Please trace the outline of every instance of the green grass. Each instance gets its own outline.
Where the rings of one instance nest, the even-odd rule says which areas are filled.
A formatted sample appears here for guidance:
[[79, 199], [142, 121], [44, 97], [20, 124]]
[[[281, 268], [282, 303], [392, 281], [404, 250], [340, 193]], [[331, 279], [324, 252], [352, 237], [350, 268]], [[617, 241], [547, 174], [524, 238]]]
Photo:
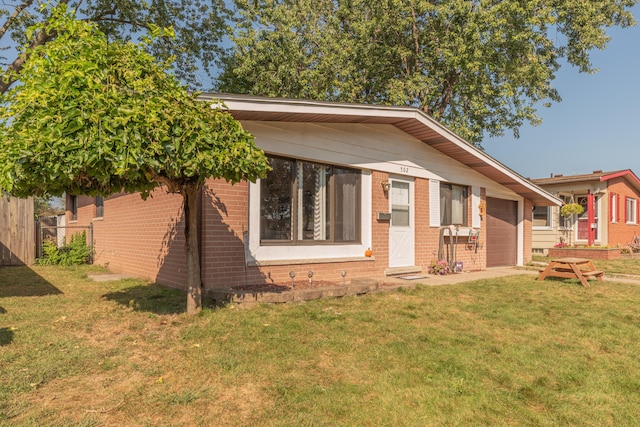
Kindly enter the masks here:
[[245, 310], [232, 306], [220, 309], [208, 308], [192, 319], [185, 315], [185, 295], [136, 280], [96, 283], [86, 279], [87, 268], [36, 267], [32, 268], [0, 268], [0, 425], [186, 425], [308, 426], [543, 425], [638, 425], [640, 401], [640, 286], [613, 282], [592, 282], [588, 289], [573, 281], [536, 281], [534, 276], [519, 276], [440, 287], [421, 286], [411, 291], [284, 305], [266, 305]]

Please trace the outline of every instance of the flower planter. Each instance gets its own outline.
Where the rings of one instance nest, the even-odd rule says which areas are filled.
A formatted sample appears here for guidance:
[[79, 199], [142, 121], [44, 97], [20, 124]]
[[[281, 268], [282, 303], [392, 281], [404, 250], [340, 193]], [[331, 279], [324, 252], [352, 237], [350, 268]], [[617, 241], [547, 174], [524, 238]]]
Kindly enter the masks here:
[[564, 247], [566, 248], [548, 248], [548, 256], [551, 258], [574, 257], [578, 258], [599, 259], [609, 260], [621, 258], [622, 256], [619, 248], [576, 247], [574, 248]]

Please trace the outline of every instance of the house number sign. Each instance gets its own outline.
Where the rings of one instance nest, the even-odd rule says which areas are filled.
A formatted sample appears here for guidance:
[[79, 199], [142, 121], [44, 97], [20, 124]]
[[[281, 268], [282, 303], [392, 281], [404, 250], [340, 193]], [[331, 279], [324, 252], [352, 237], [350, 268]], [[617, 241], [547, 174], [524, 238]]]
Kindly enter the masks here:
[[400, 172], [403, 173], [409, 173], [409, 169], [408, 167], [400, 166]]

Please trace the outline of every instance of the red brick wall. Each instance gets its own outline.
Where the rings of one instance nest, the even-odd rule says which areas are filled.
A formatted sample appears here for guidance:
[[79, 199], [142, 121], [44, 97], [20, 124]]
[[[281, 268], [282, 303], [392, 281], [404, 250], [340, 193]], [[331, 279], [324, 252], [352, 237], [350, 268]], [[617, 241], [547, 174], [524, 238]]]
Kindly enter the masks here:
[[[640, 225], [636, 224], [627, 224], [625, 221], [625, 212], [626, 208], [625, 201], [625, 196], [635, 198], [640, 205], [640, 194], [630, 187], [627, 182], [623, 177], [608, 180], [608, 191], [605, 202], [607, 207], [607, 216], [602, 223], [607, 224], [608, 230], [608, 246], [625, 246], [633, 240], [634, 233], [640, 236]], [[620, 219], [618, 223], [610, 223], [611, 215], [608, 207], [610, 202], [610, 193], [618, 193], [618, 215]]]
[[[388, 194], [381, 190], [380, 182], [389, 178], [387, 173], [373, 171], [372, 176], [372, 212], [371, 223], [373, 257], [368, 259], [331, 263], [305, 263], [255, 266], [247, 265], [244, 246], [248, 227], [248, 201], [249, 185], [245, 183], [231, 185], [222, 180], [209, 180], [202, 196], [202, 275], [205, 289], [266, 282], [282, 284], [290, 283], [289, 271], [296, 271], [296, 281], [307, 280], [307, 271], [313, 271], [313, 280], [340, 282], [342, 269], [347, 272], [347, 280], [360, 277], [371, 277], [382, 281], [388, 265], [389, 247], [389, 221], [377, 221], [377, 212], [389, 212]], [[154, 191], [145, 202], [136, 194], [118, 194], [105, 199], [103, 218], [95, 219], [94, 197], [79, 197], [78, 219], [69, 225], [88, 225], [92, 222], [95, 247], [95, 263], [108, 266], [110, 270], [134, 275], [174, 287], [185, 288], [184, 219], [182, 213], [182, 196], [169, 194], [161, 188]], [[427, 179], [415, 178], [415, 262], [426, 274], [430, 263], [437, 258], [439, 239], [439, 228], [429, 226], [429, 183]], [[477, 250], [469, 244], [466, 235], [458, 238], [456, 258], [464, 263], [464, 271], [482, 270], [487, 265], [484, 244]], [[482, 244], [487, 238], [483, 221], [479, 240]], [[480, 197], [485, 201], [484, 188]], [[471, 198], [469, 198], [469, 211], [471, 214]]]
[[248, 230], [248, 183], [239, 183], [232, 186], [223, 180], [209, 180], [203, 196], [202, 221], [202, 254], [203, 270], [202, 275], [205, 288], [218, 288], [247, 283], [264, 283], [257, 268], [253, 267], [246, 267], [244, 247], [245, 239], [243, 233]]
[[143, 201], [139, 194], [119, 194], [108, 197], [104, 202], [104, 213], [102, 219], [95, 219], [94, 197], [78, 196], [78, 220], [69, 222], [70, 226], [78, 225], [85, 226], [93, 223], [94, 263], [107, 266], [111, 271], [131, 274], [172, 286], [182, 287], [185, 275], [184, 228], [184, 220], [182, 214], [182, 199], [181, 195], [167, 194], [164, 188], [154, 190], [147, 200]]
[[548, 248], [548, 256], [552, 258], [574, 257], [592, 259], [603, 259], [605, 260], [622, 258], [621, 250], [617, 248], [600, 249], [596, 248]]

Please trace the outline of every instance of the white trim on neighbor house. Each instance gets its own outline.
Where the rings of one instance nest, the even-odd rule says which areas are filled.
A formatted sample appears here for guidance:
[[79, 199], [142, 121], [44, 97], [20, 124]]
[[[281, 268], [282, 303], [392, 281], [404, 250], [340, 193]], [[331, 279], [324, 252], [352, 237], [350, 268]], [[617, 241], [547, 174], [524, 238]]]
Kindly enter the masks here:
[[637, 212], [638, 208], [637, 207], [637, 199], [630, 197], [625, 197], [625, 212], [626, 224], [633, 225], [638, 224]]

